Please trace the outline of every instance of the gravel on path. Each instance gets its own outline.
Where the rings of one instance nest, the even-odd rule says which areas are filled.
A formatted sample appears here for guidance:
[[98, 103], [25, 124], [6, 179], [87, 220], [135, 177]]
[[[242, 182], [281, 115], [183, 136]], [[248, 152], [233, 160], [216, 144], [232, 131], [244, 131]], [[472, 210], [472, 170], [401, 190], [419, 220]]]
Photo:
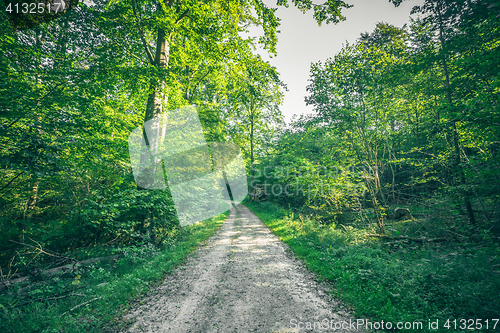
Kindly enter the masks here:
[[150, 292], [141, 305], [129, 312], [124, 318], [135, 323], [126, 331], [132, 333], [145, 332], [265, 332], [359, 332], [353, 328], [356, 321], [342, 306], [340, 301], [332, 299], [327, 293], [327, 286], [317, 282], [312, 274], [289, 251], [287, 245], [280, 241], [262, 222], [256, 215], [242, 204], [232, 208], [229, 216], [217, 233], [188, 260], [186, 264], [177, 268], [163, 283], [160, 287]]

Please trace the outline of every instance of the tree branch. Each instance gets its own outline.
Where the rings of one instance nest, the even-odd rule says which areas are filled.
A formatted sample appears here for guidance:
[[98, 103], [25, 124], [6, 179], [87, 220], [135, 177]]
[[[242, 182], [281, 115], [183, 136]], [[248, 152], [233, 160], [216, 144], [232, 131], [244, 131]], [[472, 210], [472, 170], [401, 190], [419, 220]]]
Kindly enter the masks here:
[[58, 254], [49, 253], [42, 248], [41, 244], [34, 240], [28, 237], [29, 239], [38, 245], [38, 246], [39, 247], [28, 244], [22, 242], [18, 242], [13, 240], [8, 240], [11, 242], [18, 244], [27, 246], [38, 250], [39, 252], [50, 256], [62, 258], [73, 261], [77, 261], [76, 259]]
[[177, 24], [178, 23], [188, 14], [189, 10], [189, 8], [185, 10], [176, 21], [175, 23]]
[[[66, 83], [70, 80], [68, 79], [64, 81], [58, 84], [57, 84], [53, 87], [39, 99], [36, 103], [37, 106], [49, 95], [57, 89], [57, 88]], [[11, 123], [6, 127], [8, 128], [12, 126], [20, 120], [24, 116], [19, 116], [19, 117], [15, 119], [12, 123]], [[78, 76], [77, 77], [77, 78], [82, 75], [83, 75], [83, 73]]]
[[146, 40], [144, 36], [144, 32], [142, 28], [140, 20], [137, 13], [136, 9], [134, 5], [135, 1], [132, 4], [132, 6], [133, 12], [137, 20], [139, 28], [141, 40], [145, 49], [149, 62], [153, 65], [154, 65], [154, 59], [150, 50], [150, 47]]
[[101, 297], [95, 297], [97, 298], [93, 298], [93, 299], [86, 302], [80, 304], [70, 309], [62, 314], [61, 313], [61, 317], [67, 313], [72, 311], [83, 306], [88, 304], [96, 300], [101, 299]]
[[[16, 179], [24, 173], [26, 171], [22, 171], [12, 179], [7, 185], [3, 186], [0, 190], [1, 191], [7, 187]], [[0, 196], [0, 199], [3, 198], [3, 194], [1, 198]]]
[[[197, 79], [196, 85], [195, 83], [192, 87], [194, 91], [197, 87], [198, 87], [202, 80], [212, 72], [213, 71], [209, 68], [207, 72], [203, 75], [202, 76], [198, 81]], [[186, 98], [188, 93], [191, 85], [189, 83], [188, 86], [186, 90]], [[194, 73], [193, 76], [194, 78]]]
[[392, 240], [406, 240], [411, 241], [424, 243], [425, 242], [439, 242], [446, 241], [446, 238], [434, 238], [434, 239], [422, 237], [423, 238], [413, 238], [406, 236], [393, 237], [391, 236], [376, 234], [368, 234], [365, 236], [370, 237], [374, 237]]

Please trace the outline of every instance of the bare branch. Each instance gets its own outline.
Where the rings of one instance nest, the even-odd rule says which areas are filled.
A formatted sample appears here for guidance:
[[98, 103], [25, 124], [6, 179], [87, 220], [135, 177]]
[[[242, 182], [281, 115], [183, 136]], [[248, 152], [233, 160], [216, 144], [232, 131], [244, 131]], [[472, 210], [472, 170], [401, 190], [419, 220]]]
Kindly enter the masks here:
[[[7, 187], [16, 179], [24, 173], [26, 171], [22, 171], [17, 175], [6, 185], [0, 189], [0, 191], [1, 191]], [[2, 195], [2, 197], [0, 197], [0, 199], [4, 197], [3, 196], [6, 194]]]
[[433, 238], [435, 239], [423, 237], [421, 238], [413, 238], [405, 236], [391, 237], [391, 236], [376, 234], [368, 234], [365, 236], [370, 237], [375, 237], [384, 239], [395, 240], [405, 240], [424, 243], [425, 242], [440, 242], [447, 241], [447, 239], [445, 238]]
[[50, 253], [46, 251], [42, 248], [41, 244], [34, 240], [28, 237], [29, 239], [38, 245], [39, 246], [35, 246], [21, 242], [19, 242], [12, 240], [8, 240], [11, 242], [18, 244], [27, 246], [35, 249], [38, 250], [38, 254], [42, 253], [50, 256], [62, 258], [73, 261], [77, 261], [76, 259], [58, 254], [52, 253]]
[[61, 317], [67, 313], [72, 311], [83, 306], [88, 304], [96, 300], [101, 299], [101, 297], [97, 297], [93, 299], [86, 302], [80, 304], [63, 313], [62, 315], [61, 313]]

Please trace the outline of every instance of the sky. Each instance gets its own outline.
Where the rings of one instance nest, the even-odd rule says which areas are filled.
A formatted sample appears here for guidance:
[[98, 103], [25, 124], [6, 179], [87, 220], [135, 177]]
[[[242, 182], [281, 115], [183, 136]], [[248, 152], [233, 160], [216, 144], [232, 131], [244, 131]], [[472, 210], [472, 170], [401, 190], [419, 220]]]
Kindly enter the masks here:
[[[275, 15], [281, 19], [278, 36], [277, 57], [270, 58], [267, 51], [258, 50], [258, 52], [276, 68], [280, 74], [281, 79], [287, 86], [289, 91], [285, 93], [284, 103], [280, 108], [288, 124], [294, 114], [305, 114], [314, 112], [312, 106], [306, 106], [304, 98], [307, 94], [306, 87], [308, 83], [310, 64], [319, 61], [323, 61], [339, 52], [345, 42], [355, 42], [363, 32], [372, 32], [378, 22], [386, 22], [400, 27], [409, 22], [410, 12], [413, 6], [422, 4], [424, 0], [412, 0], [404, 1], [399, 7], [395, 7], [389, 0], [345, 0], [349, 4], [355, 5], [354, 7], [342, 10], [346, 20], [335, 25], [331, 24], [319, 26], [313, 18], [311, 10], [304, 14], [291, 4], [288, 8], [280, 6]], [[275, 7], [276, 0], [263, 0], [270, 7]], [[260, 34], [257, 27], [249, 31], [253, 35]], [[315, 0], [321, 4], [321, 0]]]

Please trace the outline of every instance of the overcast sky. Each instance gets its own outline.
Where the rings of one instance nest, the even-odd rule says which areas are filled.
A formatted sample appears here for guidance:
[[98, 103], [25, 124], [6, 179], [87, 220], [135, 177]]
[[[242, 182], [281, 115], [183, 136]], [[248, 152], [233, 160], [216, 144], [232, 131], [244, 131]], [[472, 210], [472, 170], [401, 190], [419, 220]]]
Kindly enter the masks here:
[[[313, 18], [311, 11], [304, 14], [290, 4], [289, 8], [279, 7], [275, 14], [281, 19], [280, 32], [277, 47], [277, 57], [269, 58], [266, 52], [259, 52], [262, 56], [278, 69], [281, 75], [281, 79], [287, 84], [289, 90], [285, 95], [284, 104], [281, 108], [287, 122], [291, 120], [293, 114], [299, 114], [312, 113], [312, 106], [306, 106], [304, 99], [307, 93], [306, 88], [308, 83], [310, 64], [319, 60], [324, 61], [338, 52], [346, 41], [353, 42], [364, 32], [372, 32], [377, 22], [386, 22], [400, 27], [409, 22], [409, 15], [412, 7], [423, 3], [423, 0], [411, 0], [405, 1], [397, 8], [387, 0], [345, 0], [355, 6], [343, 11], [346, 20], [336, 25], [323, 25], [319, 27]], [[269, 7], [276, 7], [276, 0], [264, 0]], [[252, 35], [258, 34], [259, 30], [251, 30]], [[323, 1], [317, 0], [318, 4]]]

